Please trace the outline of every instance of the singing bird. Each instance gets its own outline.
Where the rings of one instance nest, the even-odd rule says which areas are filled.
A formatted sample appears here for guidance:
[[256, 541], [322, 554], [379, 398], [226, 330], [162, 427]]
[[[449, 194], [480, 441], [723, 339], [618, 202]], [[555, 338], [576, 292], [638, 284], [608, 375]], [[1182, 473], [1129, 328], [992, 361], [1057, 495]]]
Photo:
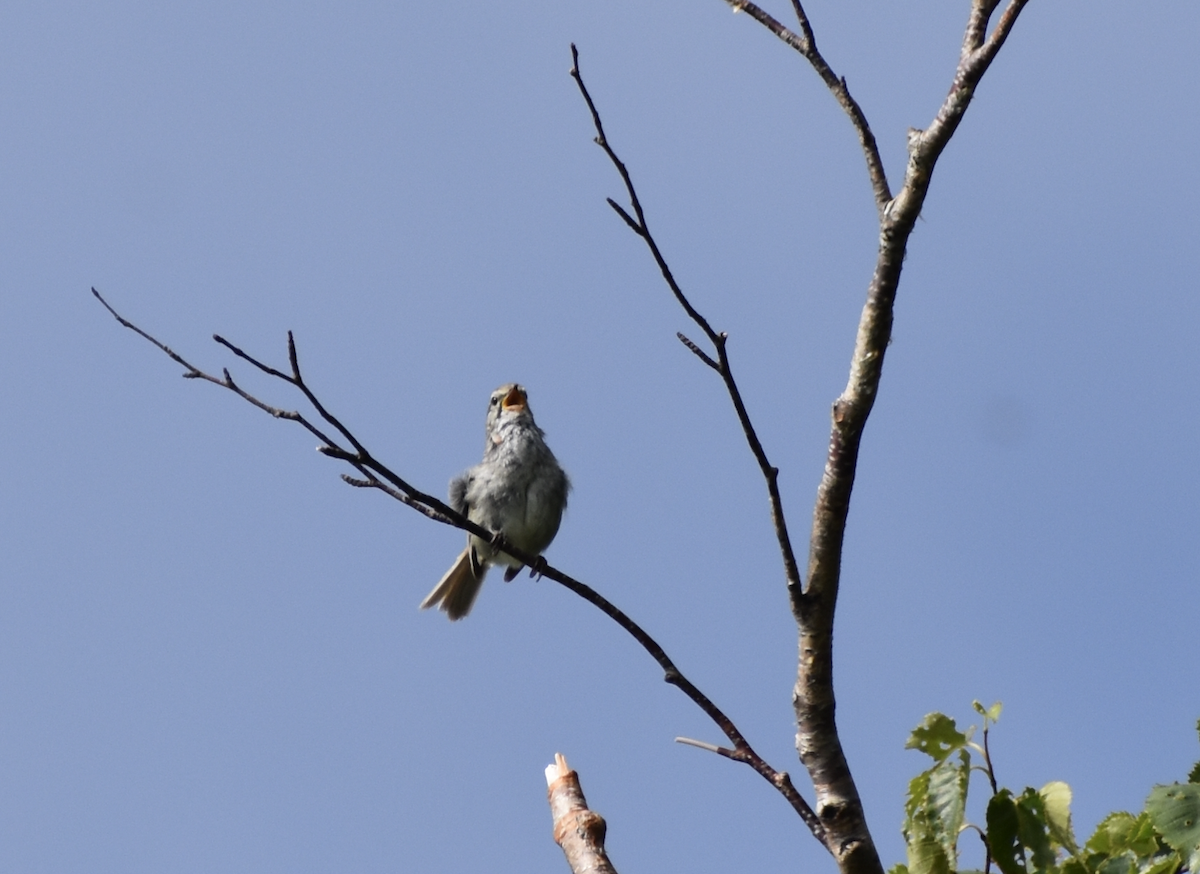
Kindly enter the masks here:
[[[544, 432], [535, 424], [524, 387], [511, 382], [496, 389], [490, 397], [486, 422], [486, 440], [483, 461], [450, 482], [449, 503], [457, 511], [489, 531], [499, 532], [514, 546], [536, 556], [546, 549], [557, 534], [570, 488], [569, 479], [544, 440]], [[506, 565], [505, 582], [511, 581], [523, 567], [522, 561], [495, 549], [489, 541], [468, 534], [466, 548], [422, 603], [421, 610], [439, 605], [452, 621], [468, 615], [490, 565]]]

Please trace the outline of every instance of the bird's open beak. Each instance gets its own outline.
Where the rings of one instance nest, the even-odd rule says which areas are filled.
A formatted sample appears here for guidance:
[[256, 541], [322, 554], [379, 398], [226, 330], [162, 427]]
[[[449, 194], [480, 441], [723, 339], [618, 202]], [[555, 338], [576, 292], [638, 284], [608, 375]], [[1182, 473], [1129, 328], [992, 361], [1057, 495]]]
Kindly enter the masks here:
[[525, 392], [520, 386], [514, 386], [505, 396], [502, 402], [503, 409], [518, 411], [527, 408], [527, 397]]

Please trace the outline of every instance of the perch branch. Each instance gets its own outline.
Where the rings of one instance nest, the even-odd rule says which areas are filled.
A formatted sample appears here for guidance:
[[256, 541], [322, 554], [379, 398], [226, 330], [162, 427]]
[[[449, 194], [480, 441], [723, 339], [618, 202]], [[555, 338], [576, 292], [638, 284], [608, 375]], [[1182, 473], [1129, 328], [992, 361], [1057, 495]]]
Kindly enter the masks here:
[[[463, 530], [490, 541], [494, 534], [427, 493], [417, 490], [376, 459], [355, 436], [330, 413], [306, 384], [301, 375], [294, 339], [289, 331], [288, 349], [291, 373], [285, 373], [267, 365], [220, 337], [213, 336], [217, 342], [264, 373], [299, 389], [325, 422], [333, 426], [354, 449], [345, 449], [298, 412], [281, 410], [266, 403], [237, 386], [226, 369], [222, 378], [215, 377], [193, 366], [152, 336], [118, 314], [94, 287], [91, 291], [119, 323], [150, 342], [185, 369], [184, 377], [206, 380], [231, 391], [254, 406], [277, 418], [296, 422], [322, 441], [318, 449], [324, 455], [348, 463], [361, 474], [361, 478], [343, 475], [343, 480], [353, 487], [377, 489], [437, 521]], [[499, 547], [530, 567], [531, 571], [558, 583], [600, 609], [638, 642], [662, 668], [666, 682], [677, 687], [711, 719], [733, 744], [732, 758], [750, 766], [779, 791], [815, 833], [823, 841], [823, 828], [807, 803], [791, 784], [786, 774], [775, 770], [754, 750], [730, 718], [685, 676], [657, 642], [631, 618], [592, 588], [549, 565], [540, 557], [519, 549], [502, 539]]]

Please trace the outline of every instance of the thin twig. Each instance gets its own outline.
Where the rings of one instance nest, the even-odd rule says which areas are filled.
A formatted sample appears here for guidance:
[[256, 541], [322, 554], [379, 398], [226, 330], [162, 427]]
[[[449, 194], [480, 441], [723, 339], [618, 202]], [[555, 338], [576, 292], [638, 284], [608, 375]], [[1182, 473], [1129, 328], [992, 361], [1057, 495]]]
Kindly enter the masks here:
[[96, 298], [122, 326], [133, 331], [153, 344], [186, 370], [185, 378], [203, 378], [220, 384], [220, 381], [202, 372], [189, 363], [176, 353], [156, 339], [124, 318], [112, 308], [94, 287], [90, 290]]
[[890, 188], [874, 135], [860, 106], [850, 93], [846, 80], [834, 72], [817, 47], [813, 29], [800, 0], [791, 0], [800, 29], [799, 35], [788, 28], [756, 4], [747, 0], [724, 0], [736, 12], [744, 12], [757, 21], [786, 44], [798, 52], [809, 62], [851, 120], [858, 136], [865, 160], [877, 210], [881, 216], [891, 198]]
[[721, 369], [719, 364], [681, 332], [677, 332], [676, 336], [683, 344], [707, 365], [715, 370], [719, 373]]
[[681, 744], [691, 746], [727, 757], [732, 757], [734, 753], [733, 750], [706, 742], [686, 737], [679, 736], [675, 738], [675, 742]]
[[[787, 529], [778, 481], [779, 470], [771, 464], [752, 424], [733, 373], [727, 350], [727, 335], [723, 332], [718, 333], [692, 305], [676, 281], [648, 226], [643, 207], [628, 170], [609, 143], [597, 107], [584, 82], [579, 68], [577, 47], [571, 44], [572, 67], [570, 72], [589, 110], [596, 133], [595, 141], [604, 151], [624, 182], [632, 210], [632, 216], [609, 198], [609, 203], [645, 242], [675, 298], [713, 344], [717, 355], [714, 359], [681, 333], [676, 335], [686, 346], [721, 376], [734, 407], [746, 439], [765, 479], [770, 500], [772, 521], [782, 555], [786, 582], [794, 598], [799, 598], [801, 584], [798, 567]], [[727, 736], [734, 741], [734, 749], [728, 757], [751, 765], [786, 797], [814, 835], [831, 853], [835, 850], [828, 844], [826, 830], [784, 772], [775, 771], [749, 749], [739, 734], [736, 738], [726, 729]], [[667, 682], [674, 682], [672, 670], [660, 660], [667, 672]], [[714, 713], [709, 716], [719, 723]]]
[[733, 744], [733, 750], [726, 757], [750, 766], [780, 792], [820, 842], [825, 845], [825, 828], [807, 802], [794, 787], [786, 773], [773, 768], [753, 749], [732, 720], [682, 674], [659, 644], [622, 611], [590, 587], [571, 578], [554, 568], [547, 566], [538, 570], [542, 575], [559, 583], [599, 608], [638, 641], [664, 671], [664, 680], [678, 688], [704, 711]]
[[983, 730], [983, 755], [986, 767], [986, 772], [993, 795], [999, 792], [998, 782], [994, 772], [993, 763], [990, 755], [989, 740], [989, 726], [985, 723]]
[[[319, 451], [326, 456], [347, 462], [361, 474], [362, 479], [344, 475], [343, 480], [353, 487], [377, 489], [437, 521], [469, 532], [486, 540], [494, 540], [494, 534], [433, 497], [414, 488], [377, 460], [350, 431], [325, 408], [305, 383], [301, 375], [294, 340], [290, 331], [288, 344], [291, 375], [269, 366], [215, 334], [216, 341], [261, 371], [299, 389], [312, 404], [323, 420], [334, 426], [355, 450], [344, 449], [297, 412], [282, 410], [265, 403], [237, 386], [226, 369], [222, 380], [193, 366], [152, 336], [118, 314], [94, 287], [91, 291], [120, 324], [152, 343], [185, 369], [186, 377], [203, 379], [230, 390], [246, 401], [277, 418], [297, 422], [322, 441]], [[751, 746], [730, 718], [685, 676], [657, 642], [631, 618], [592, 588], [546, 563], [542, 557], [528, 553], [500, 538], [500, 547], [539, 574], [560, 584], [600, 609], [638, 642], [662, 668], [666, 682], [677, 687], [709, 717], [734, 745], [731, 758], [749, 765], [780, 791], [818, 837], [823, 841], [824, 830], [813, 811], [790, 783], [785, 772], [775, 771]]]
[[[994, 797], [999, 791], [998, 782], [995, 774], [989, 746], [989, 727], [986, 716], [983, 731], [983, 755], [986, 766], [986, 774]], [[984, 874], [990, 874], [990, 870], [993, 859], [990, 843], [985, 833], [981, 830], [980, 835], [985, 847], [985, 863]]]
[[610, 198], [608, 202], [647, 245], [671, 292], [691, 319], [698, 325], [715, 348], [716, 357], [708, 355], [682, 334], [676, 334], [686, 346], [720, 374], [735, 409], [745, 437], [766, 481], [770, 502], [772, 521], [783, 560], [786, 582], [790, 590], [799, 592], [801, 583], [798, 565], [788, 532], [781, 496], [778, 487], [778, 469], [771, 464], [747, 412], [727, 354], [727, 334], [715, 331], [708, 322], [692, 305], [678, 284], [649, 228], [642, 205], [627, 168], [608, 142], [598, 110], [584, 82], [579, 68], [577, 47], [571, 44], [572, 66], [570, 72], [589, 110], [596, 133], [595, 142], [602, 148], [624, 182], [633, 212], [633, 217]]
[[396, 489], [383, 488], [382, 483], [374, 482], [373, 486], [418, 509], [435, 519], [489, 539], [494, 534], [468, 520], [466, 527], [449, 521], [460, 515], [435, 497], [416, 489], [377, 460], [337, 418], [328, 412], [305, 382], [301, 375], [293, 334], [288, 331], [288, 351], [291, 374], [286, 374], [262, 362], [219, 335], [213, 334], [214, 340], [264, 373], [284, 381], [301, 391], [323, 420], [338, 430], [353, 448], [353, 452], [345, 449], [313, 426], [299, 413], [278, 411], [266, 405], [234, 386], [226, 369], [225, 376], [231, 388], [246, 400], [277, 417], [291, 419], [299, 422], [324, 442], [319, 449], [324, 455], [348, 462], [366, 473], [369, 468], [392, 484]]
[[599, 113], [581, 77], [578, 66], [578, 49], [571, 43], [572, 63], [570, 74], [575, 81], [590, 111], [596, 134], [595, 141], [605, 152], [617, 170], [625, 185], [634, 215], [633, 217], [610, 197], [607, 202], [637, 234], [645, 240], [664, 278], [677, 300], [691, 318], [704, 332], [715, 345], [720, 344], [719, 336], [688, 300], [675, 280], [667, 263], [656, 243], [650, 235], [643, 209], [626, 166], [609, 145]]

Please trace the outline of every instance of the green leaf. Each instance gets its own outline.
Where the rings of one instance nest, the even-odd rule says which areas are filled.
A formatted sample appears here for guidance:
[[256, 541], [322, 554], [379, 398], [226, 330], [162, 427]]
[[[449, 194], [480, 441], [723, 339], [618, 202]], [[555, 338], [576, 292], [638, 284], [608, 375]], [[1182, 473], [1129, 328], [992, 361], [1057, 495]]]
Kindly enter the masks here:
[[1086, 841], [1086, 848], [1094, 852], [1107, 856], [1112, 856], [1126, 849], [1138, 821], [1130, 814], [1126, 812], [1116, 812], [1108, 815], [1098, 826], [1095, 833]]
[[907, 866], [901, 863], [897, 863], [888, 870], [888, 874], [910, 874]]
[[942, 846], [938, 841], [930, 838], [923, 838], [907, 843], [908, 868], [911, 874], [950, 874], [951, 866]]
[[1134, 829], [1129, 838], [1128, 845], [1129, 850], [1137, 856], [1142, 858], [1149, 857], [1158, 852], [1160, 846], [1158, 833], [1148, 813], [1143, 812], [1136, 818]]
[[1133, 860], [1128, 854], [1124, 853], [1110, 858], [1103, 862], [1097, 869], [1097, 874], [1133, 874]]
[[1073, 857], [1066, 860], [1062, 865], [1060, 869], [1060, 874], [1090, 874], [1088, 867], [1083, 860], [1077, 857]]
[[934, 837], [940, 842], [948, 860], [958, 866], [958, 855], [959, 833], [962, 829], [962, 821], [967, 805], [967, 786], [971, 777], [971, 755], [961, 748], [957, 757], [944, 760], [929, 772], [929, 815]]
[[987, 807], [986, 816], [989, 846], [992, 857], [1003, 874], [1026, 874], [1023, 852], [1018, 836], [1019, 824], [1017, 809], [1009, 789], [1002, 789], [991, 798]]
[[1058, 845], [1065, 848], [1074, 855], [1078, 850], [1071, 823], [1070, 806], [1072, 795], [1070, 787], [1063, 781], [1053, 781], [1043, 786], [1040, 793], [1045, 805], [1046, 817], [1052, 839]]
[[1180, 854], [1190, 872], [1200, 871], [1200, 783], [1176, 784], [1168, 786], [1155, 786], [1146, 802], [1146, 811], [1166, 843]]
[[1052, 869], [1056, 860], [1056, 854], [1050, 839], [1048, 818], [1044, 800], [1038, 791], [1028, 787], [1017, 800], [1018, 837], [1022, 845], [1029, 850], [1028, 861], [1032, 863], [1034, 872], [1046, 872]]
[[973, 703], [973, 708], [989, 722], [993, 724], [998, 722], [1002, 709], [1002, 702], [997, 701], [989, 707], [985, 708], [980, 701], [976, 700]]
[[964, 747], [968, 740], [968, 736], [959, 731], [954, 720], [940, 713], [935, 712], [927, 715], [922, 722], [912, 733], [905, 747], [907, 749], [917, 749], [925, 753], [939, 763], [954, 752]]
[[1086, 844], [1087, 849], [1105, 856], [1115, 856], [1121, 853], [1128, 852], [1144, 857], [1152, 856], [1158, 849], [1157, 837], [1154, 826], [1147, 813], [1143, 813], [1136, 817], [1126, 812], [1116, 812], [1105, 818], [1098, 826], [1096, 831]]
[[927, 770], [919, 774], [910, 781], [908, 793], [905, 804], [905, 822], [903, 828], [903, 833], [906, 841], [916, 837], [922, 826], [922, 812], [929, 803], [929, 781], [931, 772]]
[[1138, 869], [1138, 874], [1175, 874], [1183, 864], [1180, 854], [1176, 851], [1153, 857], [1149, 863]]
[[[1188, 779], [1188, 783], [1200, 783], [1200, 761], [1197, 761], [1189, 774]], [[1199, 735], [1200, 733], [1200, 719], [1198, 719], [1196, 728]]]
[[918, 868], [928, 868], [939, 864], [927, 849], [918, 849], [917, 845], [933, 842], [939, 846], [946, 865], [952, 868], [957, 864], [957, 839], [962, 827], [969, 780], [970, 757], [966, 750], [959, 749], [958, 755], [946, 759], [911, 780], [906, 805], [906, 818], [903, 831], [909, 851], [909, 868], [916, 874]]

